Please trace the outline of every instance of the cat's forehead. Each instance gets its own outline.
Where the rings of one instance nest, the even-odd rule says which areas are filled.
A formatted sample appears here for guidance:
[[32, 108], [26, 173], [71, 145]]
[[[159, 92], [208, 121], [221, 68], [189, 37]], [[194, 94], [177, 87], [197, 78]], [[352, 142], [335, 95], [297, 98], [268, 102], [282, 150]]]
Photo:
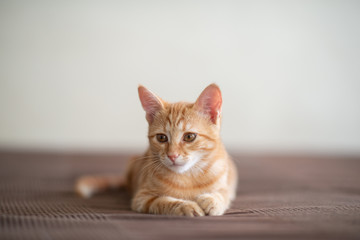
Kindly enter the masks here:
[[193, 104], [189, 103], [180, 102], [178, 103], [168, 104], [156, 117], [154, 122], [152, 128], [160, 130], [161, 129], [164, 131], [169, 132], [174, 130], [183, 131], [188, 131], [197, 128], [199, 123], [199, 116], [197, 112], [193, 108]]
[[191, 127], [191, 123], [195, 116], [194, 112], [192, 108], [192, 104], [180, 102], [180, 103], [169, 104], [165, 110], [163, 114], [163, 118], [165, 118], [164, 125], [167, 131], [175, 128], [180, 130], [183, 129], [189, 128]]
[[163, 117], [166, 117], [166, 120], [171, 123], [175, 123], [175, 124], [185, 120], [188, 120], [193, 114], [193, 110], [192, 108], [193, 104], [192, 104], [180, 102], [178, 103], [168, 104], [165, 108], [163, 113]]

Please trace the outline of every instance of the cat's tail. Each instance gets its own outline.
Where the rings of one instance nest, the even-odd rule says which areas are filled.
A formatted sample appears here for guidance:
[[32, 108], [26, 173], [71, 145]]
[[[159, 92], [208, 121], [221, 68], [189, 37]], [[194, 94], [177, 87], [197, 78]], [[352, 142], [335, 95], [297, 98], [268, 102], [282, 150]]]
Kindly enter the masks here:
[[84, 176], [80, 178], [76, 181], [75, 187], [75, 191], [81, 196], [85, 198], [89, 198], [95, 194], [98, 193], [106, 191], [112, 189], [118, 189], [124, 187], [125, 187], [125, 180], [123, 177], [119, 176], [113, 176], [107, 175], [109, 176], [103, 175], [105, 176]]

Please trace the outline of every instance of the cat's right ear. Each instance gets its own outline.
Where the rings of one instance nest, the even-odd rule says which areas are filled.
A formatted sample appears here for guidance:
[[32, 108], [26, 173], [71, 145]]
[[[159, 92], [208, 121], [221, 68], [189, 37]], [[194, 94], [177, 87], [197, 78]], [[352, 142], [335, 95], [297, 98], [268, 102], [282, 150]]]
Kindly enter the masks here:
[[142, 106], [146, 113], [146, 118], [149, 123], [152, 123], [154, 119], [155, 114], [161, 110], [163, 109], [164, 105], [162, 100], [153, 93], [141, 85], [139, 85], [138, 90], [139, 97], [141, 102]]

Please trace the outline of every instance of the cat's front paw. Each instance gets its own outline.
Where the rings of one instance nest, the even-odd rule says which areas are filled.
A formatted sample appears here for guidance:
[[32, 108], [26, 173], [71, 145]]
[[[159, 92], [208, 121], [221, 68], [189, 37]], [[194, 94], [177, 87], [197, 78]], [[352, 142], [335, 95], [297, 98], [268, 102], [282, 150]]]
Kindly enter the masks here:
[[226, 208], [225, 204], [222, 197], [223, 196], [211, 194], [201, 194], [196, 200], [196, 201], [198, 204], [203, 210], [206, 215], [208, 215], [212, 216], [221, 215], [225, 212]]
[[203, 210], [196, 202], [190, 201], [185, 201], [180, 203], [173, 209], [172, 213], [173, 215], [184, 216], [196, 217], [199, 216], [204, 216], [205, 214]]

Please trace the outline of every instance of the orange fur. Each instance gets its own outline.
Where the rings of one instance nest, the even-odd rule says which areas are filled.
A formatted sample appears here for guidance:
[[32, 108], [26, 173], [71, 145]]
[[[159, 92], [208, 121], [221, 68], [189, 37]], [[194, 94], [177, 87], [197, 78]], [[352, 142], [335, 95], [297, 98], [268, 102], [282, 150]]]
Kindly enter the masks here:
[[[126, 177], [126, 184], [133, 196], [131, 206], [134, 211], [156, 214], [196, 216], [211, 215], [220, 215], [224, 213], [234, 198], [237, 180], [236, 168], [227, 153], [220, 139], [221, 106], [222, 102], [220, 90], [216, 85], [212, 84], [206, 88], [195, 103], [167, 103], [142, 86], [139, 87], [139, 94], [142, 105], [146, 112], [146, 118], [149, 123], [148, 137], [150, 146], [144, 155], [129, 161]], [[106, 184], [102, 186], [99, 182], [106, 183], [106, 181], [98, 181], [97, 185], [80, 179], [77, 184], [80, 194], [85, 185], [93, 187], [96, 191], [107, 188]], [[196, 138], [191, 142], [187, 142], [184, 137], [186, 133], [196, 133]], [[167, 136], [167, 142], [160, 142], [157, 138], [158, 133]], [[172, 161], [170, 156], [175, 156]]]

